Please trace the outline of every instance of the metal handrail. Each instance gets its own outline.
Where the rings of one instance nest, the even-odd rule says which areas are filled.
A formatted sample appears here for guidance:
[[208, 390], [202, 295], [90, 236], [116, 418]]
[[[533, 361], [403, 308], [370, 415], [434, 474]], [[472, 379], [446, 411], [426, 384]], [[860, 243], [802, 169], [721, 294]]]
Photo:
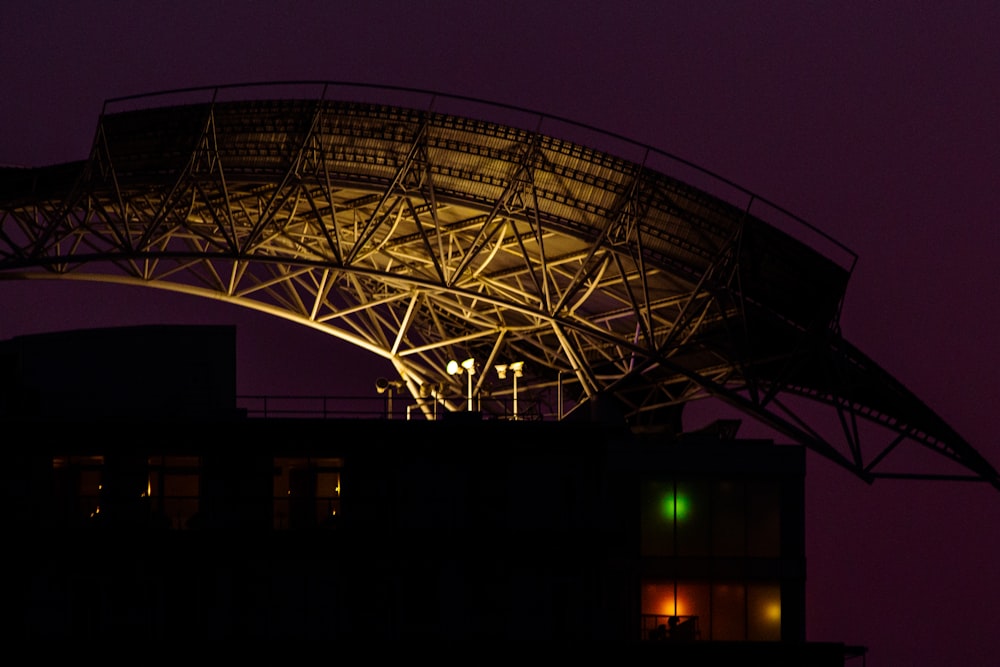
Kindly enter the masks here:
[[[422, 420], [428, 419], [420, 409], [421, 403], [407, 396], [397, 395], [390, 404], [385, 396], [329, 395], [288, 395], [268, 394], [251, 395], [236, 395], [237, 408], [250, 418], [312, 418], [331, 419], [338, 418], [371, 419]], [[519, 398], [522, 410], [517, 417], [518, 421], [543, 421], [557, 416], [541, 413], [539, 402], [526, 398]], [[514, 420], [509, 400], [505, 397], [482, 398], [479, 403], [489, 402], [499, 409], [494, 412], [482, 412], [485, 419]], [[443, 419], [448, 410], [442, 401], [431, 419]]]

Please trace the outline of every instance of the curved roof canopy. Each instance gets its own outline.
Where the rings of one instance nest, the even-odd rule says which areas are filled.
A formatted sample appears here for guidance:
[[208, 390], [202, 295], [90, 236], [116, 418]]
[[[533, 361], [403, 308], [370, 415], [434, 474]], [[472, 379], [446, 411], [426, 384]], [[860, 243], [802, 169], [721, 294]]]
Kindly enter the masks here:
[[[227, 300], [315, 327], [391, 360], [412, 396], [427, 408], [436, 397], [450, 409], [464, 409], [464, 379], [447, 374], [450, 359], [476, 358], [475, 389], [510, 394], [487, 370], [500, 363], [526, 362], [519, 386], [522, 404], [543, 405], [525, 416], [574, 414], [608, 402], [634, 426], [679, 425], [680, 406], [699, 397], [715, 396], [868, 479], [915, 474], [884, 472], [902, 443], [930, 449], [960, 465], [965, 476], [999, 485], [997, 471], [935, 413], [841, 336], [838, 318], [854, 255], [781, 209], [671, 156], [550, 117], [494, 105], [475, 118], [440, 108], [471, 101], [428, 94], [423, 106], [331, 99], [325, 85], [321, 95], [224, 100], [225, 88], [206, 91], [207, 100], [152, 107], [148, 98], [111, 101], [133, 109], [103, 113], [87, 160], [37, 169], [3, 169], [0, 181], [0, 278], [68, 278], [139, 284]], [[825, 409], [842, 427], [836, 439], [822, 434], [792, 408], [799, 397]], [[628, 148], [636, 156], [624, 158], [561, 136], [569, 133]], [[861, 423], [878, 426], [881, 436], [863, 443]], [[476, 119], [503, 115], [504, 122]]]

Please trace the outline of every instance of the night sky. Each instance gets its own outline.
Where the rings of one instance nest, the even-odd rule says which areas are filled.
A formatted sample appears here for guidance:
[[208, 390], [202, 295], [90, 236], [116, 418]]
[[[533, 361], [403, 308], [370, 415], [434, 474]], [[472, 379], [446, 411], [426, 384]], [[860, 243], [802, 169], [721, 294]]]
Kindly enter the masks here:
[[[614, 3], [582, 2], [411, 2], [146, 2], [79, 2], [5, 3], [0, 12], [0, 164], [35, 166], [86, 158], [105, 98], [180, 87], [260, 81], [316, 79], [414, 87], [515, 105], [593, 125], [685, 158], [779, 204], [840, 240], [859, 255], [842, 314], [843, 335], [925, 401], [998, 468], [1000, 447], [995, 436], [1000, 328], [1000, 118], [1000, 4], [992, 2], [780, 2]], [[869, 665], [993, 665], [1000, 652], [1000, 493], [985, 484], [881, 481], [870, 486], [810, 454], [807, 479], [808, 639], [867, 645]], [[240, 393], [369, 394], [388, 367], [313, 331], [218, 303], [145, 290], [93, 284], [0, 282], [0, 339], [42, 331], [141, 323], [231, 323], [237, 325]], [[723, 414], [703, 405], [698, 418]]]

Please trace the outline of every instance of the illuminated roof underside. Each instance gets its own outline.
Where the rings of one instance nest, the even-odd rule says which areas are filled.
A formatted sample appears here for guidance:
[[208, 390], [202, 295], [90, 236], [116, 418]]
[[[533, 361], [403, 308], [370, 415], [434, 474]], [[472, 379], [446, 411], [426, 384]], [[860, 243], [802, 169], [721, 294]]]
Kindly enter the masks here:
[[[521, 396], [549, 396], [561, 376], [574, 409], [584, 409], [598, 397], [613, 397], [632, 424], [650, 425], [673, 418], [683, 402], [715, 396], [864, 477], [900, 476], [883, 470], [903, 446], [921, 445], [959, 464], [962, 475], [999, 485], [997, 472], [933, 411], [841, 337], [837, 319], [850, 271], [732, 204], [638, 164], [532, 131], [460, 117], [388, 106], [315, 100], [265, 100], [166, 107], [103, 115], [89, 160], [39, 169], [4, 169], [0, 186], [0, 278], [63, 278], [138, 284], [220, 299], [315, 327], [391, 360], [418, 402], [421, 383], [458, 383], [448, 409], [463, 409], [461, 382], [444, 371], [449, 359], [475, 356], [484, 366], [526, 360]], [[805, 396], [841, 425], [835, 437], [821, 435], [790, 407]], [[879, 436], [869, 441], [859, 423], [879, 425]], [[493, 374], [478, 373], [477, 385]]]

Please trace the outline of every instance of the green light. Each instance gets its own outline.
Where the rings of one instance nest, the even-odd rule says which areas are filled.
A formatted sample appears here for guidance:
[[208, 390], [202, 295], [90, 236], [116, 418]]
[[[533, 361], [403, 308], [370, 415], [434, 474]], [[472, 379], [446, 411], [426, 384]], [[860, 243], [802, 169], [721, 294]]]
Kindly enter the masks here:
[[677, 520], [682, 520], [687, 517], [689, 510], [689, 501], [687, 497], [683, 495], [676, 495], [676, 504], [674, 494], [669, 494], [663, 497], [661, 505], [661, 510], [665, 519], [671, 521], [676, 517]]

